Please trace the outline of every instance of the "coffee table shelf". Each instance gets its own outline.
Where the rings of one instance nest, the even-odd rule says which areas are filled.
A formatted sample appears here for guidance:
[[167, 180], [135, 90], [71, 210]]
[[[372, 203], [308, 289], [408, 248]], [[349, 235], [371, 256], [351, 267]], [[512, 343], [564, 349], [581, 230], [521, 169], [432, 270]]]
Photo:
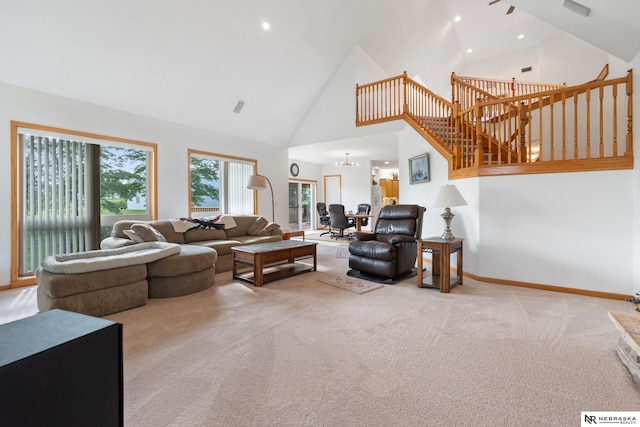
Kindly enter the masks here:
[[[317, 267], [316, 247], [317, 243], [306, 242], [302, 241], [286, 240], [279, 242], [233, 247], [233, 277], [253, 284], [258, 287], [267, 282], [291, 276], [309, 271], [315, 271]], [[312, 264], [300, 262], [308, 259], [313, 260]]]

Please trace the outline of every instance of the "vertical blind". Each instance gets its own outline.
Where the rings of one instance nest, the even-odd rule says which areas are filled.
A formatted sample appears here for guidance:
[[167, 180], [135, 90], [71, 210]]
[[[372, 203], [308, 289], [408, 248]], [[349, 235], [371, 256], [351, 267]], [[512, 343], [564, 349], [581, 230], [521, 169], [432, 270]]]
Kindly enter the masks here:
[[92, 198], [97, 196], [92, 193], [91, 181], [93, 164], [92, 158], [97, 151], [93, 145], [69, 140], [24, 134], [19, 135], [23, 164], [21, 214], [22, 237], [20, 271], [20, 275], [32, 275], [46, 256], [61, 253], [68, 253], [89, 250], [93, 247], [92, 226]]
[[226, 198], [228, 206], [228, 212], [240, 215], [252, 215], [254, 212], [254, 204], [253, 191], [246, 188], [249, 178], [254, 172], [254, 165], [250, 164], [230, 161], [228, 164], [228, 186], [229, 190]]

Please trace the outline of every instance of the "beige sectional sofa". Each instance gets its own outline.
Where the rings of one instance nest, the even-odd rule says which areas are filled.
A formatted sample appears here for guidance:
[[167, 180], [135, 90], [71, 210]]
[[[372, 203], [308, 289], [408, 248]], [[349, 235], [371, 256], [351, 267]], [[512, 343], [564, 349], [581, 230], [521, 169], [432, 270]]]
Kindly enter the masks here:
[[[215, 273], [231, 271], [233, 262], [231, 248], [235, 246], [271, 242], [282, 240], [282, 230], [277, 224], [268, 222], [265, 218], [256, 215], [242, 216], [233, 216], [225, 215], [220, 220], [219, 226], [224, 228], [205, 228], [197, 222], [186, 221], [180, 219], [160, 220], [143, 222], [159, 232], [167, 242], [183, 245], [193, 245], [215, 249], [218, 255], [215, 267]], [[111, 236], [101, 242], [101, 249], [116, 248], [137, 243], [132, 238], [130, 231], [135, 223], [140, 225], [141, 221], [123, 220], [114, 224]]]
[[110, 236], [102, 241], [100, 250], [47, 257], [36, 274], [38, 302], [40, 312], [57, 308], [97, 316], [102, 316], [143, 305], [147, 302], [147, 298], [164, 298], [180, 296], [201, 291], [213, 286], [216, 273], [232, 270], [232, 247], [236, 246], [282, 240], [282, 231], [278, 225], [257, 216], [224, 216], [220, 225], [209, 221], [175, 219], [143, 222], [126, 220], [115, 223]]

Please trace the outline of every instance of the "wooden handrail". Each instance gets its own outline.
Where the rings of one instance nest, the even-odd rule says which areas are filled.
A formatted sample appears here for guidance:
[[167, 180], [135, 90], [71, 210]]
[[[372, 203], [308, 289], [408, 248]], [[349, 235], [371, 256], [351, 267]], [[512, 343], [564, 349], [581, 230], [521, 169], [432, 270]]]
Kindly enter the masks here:
[[[513, 93], [530, 91], [535, 88], [544, 90], [508, 96], [499, 96], [487, 89], [490, 79], [452, 76], [452, 101], [446, 100], [409, 78], [407, 73], [376, 82], [356, 86], [356, 125], [361, 126], [392, 120], [404, 119], [436, 148], [449, 162], [450, 176], [458, 177], [489, 174], [514, 173], [535, 173], [564, 170], [562, 164], [567, 164], [566, 170], [619, 169], [633, 167], [632, 134], [632, 69], [624, 77], [602, 81], [606, 66], [598, 79], [581, 85], [571, 86], [543, 83], [521, 83], [495, 80], [493, 88], [503, 89], [508, 87]], [[549, 163], [550, 167], [542, 167], [541, 163]]]

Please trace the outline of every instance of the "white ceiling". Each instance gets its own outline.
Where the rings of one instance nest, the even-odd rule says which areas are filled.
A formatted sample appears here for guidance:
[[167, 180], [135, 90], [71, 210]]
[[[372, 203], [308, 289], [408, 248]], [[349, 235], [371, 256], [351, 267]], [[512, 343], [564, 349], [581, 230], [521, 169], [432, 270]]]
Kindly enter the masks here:
[[[149, 117], [283, 147], [287, 146], [294, 131], [346, 54], [357, 44], [367, 46], [367, 54], [384, 69], [399, 75], [407, 59], [389, 58], [387, 45], [376, 53], [375, 31], [386, 24], [391, 11], [409, 14], [429, 8], [447, 8], [450, 19], [461, 14], [462, 21], [453, 26], [465, 61], [472, 62], [534, 46], [542, 39], [558, 33], [568, 32], [626, 61], [630, 61], [640, 50], [640, 3], [636, 0], [580, 0], [594, 10], [589, 18], [583, 18], [562, 8], [562, 0], [504, 0], [489, 7], [489, 0], [326, 0], [314, 2], [299, 0], [191, 0], [180, 2], [165, 0], [1, 0], [0, 5], [0, 54], [4, 60], [0, 73], [0, 81]], [[379, 153], [367, 151], [381, 144], [366, 140], [354, 142], [351, 151], [369, 159], [388, 160]], [[246, 102], [241, 114], [232, 113], [238, 100]], [[265, 32], [260, 26], [265, 19], [271, 23], [271, 30]], [[517, 7], [513, 15], [504, 15], [510, 3]], [[318, 158], [313, 146], [306, 146], [311, 159]], [[406, 37], [389, 43], [411, 43]], [[525, 39], [516, 40], [515, 33], [525, 33]], [[421, 70], [407, 70], [412, 74], [420, 74]]]

